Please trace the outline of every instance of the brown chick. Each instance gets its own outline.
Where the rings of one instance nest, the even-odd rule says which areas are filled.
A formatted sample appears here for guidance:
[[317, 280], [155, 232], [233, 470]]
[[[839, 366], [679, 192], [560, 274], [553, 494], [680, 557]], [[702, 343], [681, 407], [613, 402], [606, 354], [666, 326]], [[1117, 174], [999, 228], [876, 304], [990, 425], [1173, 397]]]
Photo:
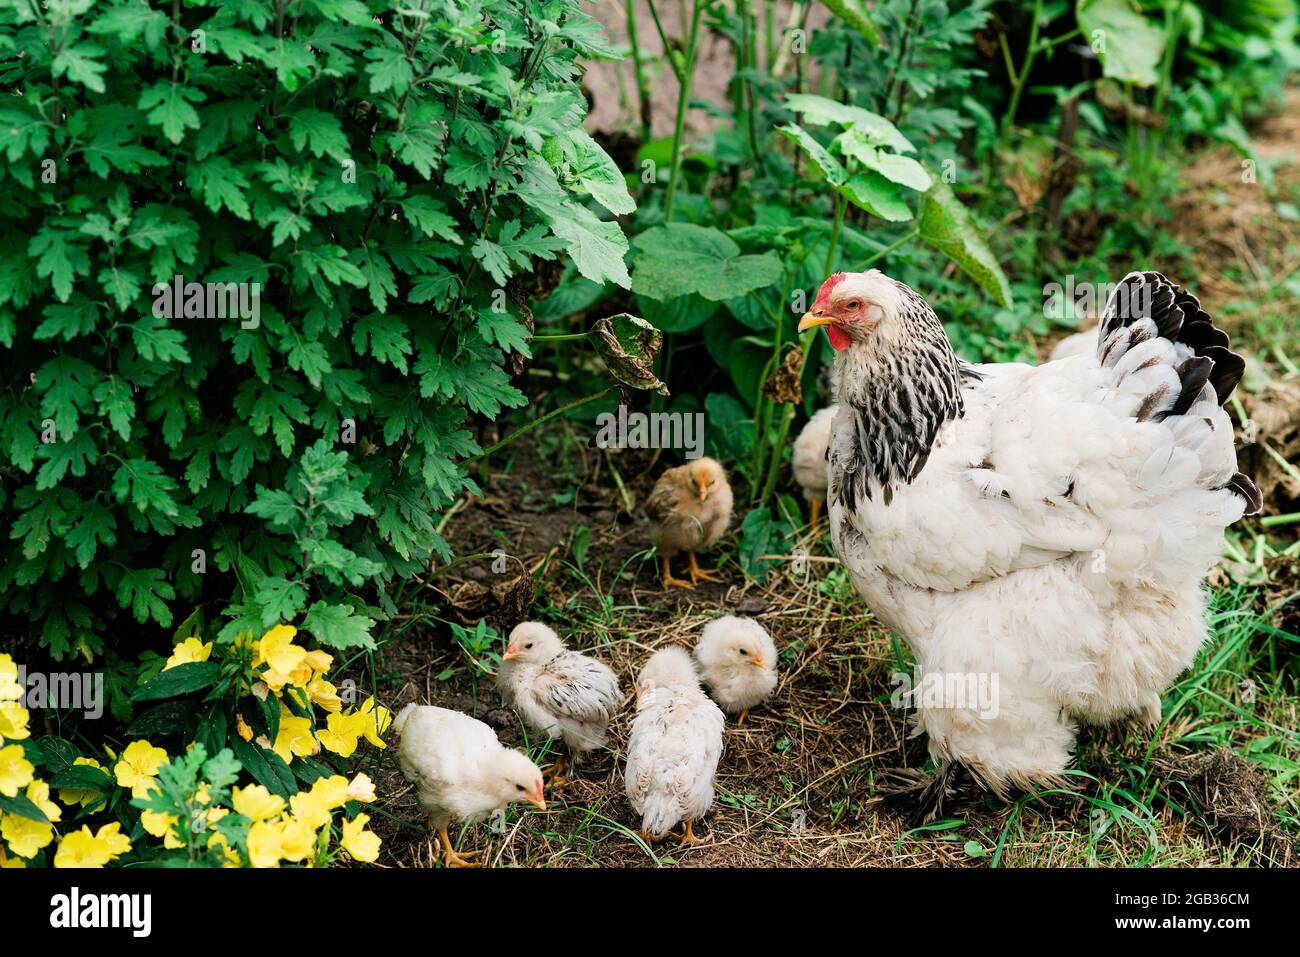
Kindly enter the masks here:
[[[645, 505], [645, 511], [653, 522], [652, 537], [663, 560], [663, 586], [689, 588], [701, 580], [715, 581], [712, 570], [700, 568], [695, 553], [711, 548], [726, 531], [732, 516], [733, 496], [724, 470], [714, 459], [703, 457], [664, 472], [657, 481]], [[682, 551], [688, 553], [690, 582], [672, 577], [670, 560]]]

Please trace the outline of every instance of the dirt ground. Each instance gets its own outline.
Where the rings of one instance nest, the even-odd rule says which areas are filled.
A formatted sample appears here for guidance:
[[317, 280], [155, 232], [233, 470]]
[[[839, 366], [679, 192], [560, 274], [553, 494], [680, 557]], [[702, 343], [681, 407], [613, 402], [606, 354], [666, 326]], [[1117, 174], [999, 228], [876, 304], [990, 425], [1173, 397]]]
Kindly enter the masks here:
[[[411, 700], [464, 710], [491, 724], [506, 744], [527, 748], [545, 765], [552, 759], [502, 704], [480, 655], [448, 642], [446, 620], [472, 626], [481, 616], [504, 633], [531, 607], [580, 648], [612, 665], [629, 695], [636, 671], [654, 649], [670, 644], [691, 645], [705, 622], [721, 612], [755, 616], [769, 629], [781, 650], [779, 690], [741, 726], [727, 722], [714, 811], [699, 830], [713, 839], [702, 847], [646, 846], [623, 790], [622, 769], [631, 702], [614, 725], [610, 749], [549, 800], [547, 812], [510, 810], [502, 827], [477, 826], [462, 831], [457, 847], [484, 849], [488, 866], [948, 866], [1029, 865], [1224, 865], [1296, 862], [1294, 838], [1259, 823], [1272, 816], [1255, 767], [1227, 752], [1170, 749], [1168, 728], [1155, 740], [1139, 729], [1084, 730], [1075, 764], [1093, 774], [1092, 791], [1122, 787], [1127, 768], [1153, 754], [1156, 788], [1166, 800], [1150, 800], [1153, 818], [1146, 830], [1095, 835], [1095, 806], [1070, 795], [1025, 796], [1009, 805], [978, 793], [968, 794], [937, 828], [916, 830], [902, 811], [873, 803], [874, 777], [882, 768], [922, 766], [926, 751], [888, 700], [899, 652], [836, 571], [828, 539], [803, 532], [810, 561], [805, 575], [787, 566], [761, 587], [745, 580], [734, 560], [735, 537], [722, 547], [723, 582], [663, 593], [639, 508], [661, 466], [644, 453], [594, 451], [566, 426], [557, 424], [494, 461], [485, 499], [458, 503], [442, 529], [458, 556], [504, 551], [511, 558], [504, 573], [488, 556], [421, 580], [397, 639], [382, 649], [376, 671], [384, 699], [394, 711]], [[1294, 308], [1296, 298], [1259, 297], [1267, 278], [1295, 274], [1296, 223], [1281, 219], [1256, 186], [1241, 182], [1239, 157], [1222, 147], [1205, 150], [1187, 173], [1172, 227], [1196, 251], [1198, 288], [1212, 314], [1238, 317], [1238, 332], [1249, 334], [1250, 314], [1236, 304], [1263, 301], [1265, 308]], [[369, 769], [382, 796], [371, 824], [385, 839], [380, 866], [428, 867], [439, 859], [409, 786], [398, 771], [390, 748]], [[1277, 159], [1278, 195], [1300, 193], [1300, 173], [1287, 161], [1300, 128], [1299, 94], [1278, 117], [1253, 131], [1262, 156]], [[1245, 399], [1253, 414], [1275, 400], [1270, 387]], [[1272, 492], [1288, 503], [1300, 495], [1282, 475]], [[1295, 430], [1294, 405], [1278, 427]]]

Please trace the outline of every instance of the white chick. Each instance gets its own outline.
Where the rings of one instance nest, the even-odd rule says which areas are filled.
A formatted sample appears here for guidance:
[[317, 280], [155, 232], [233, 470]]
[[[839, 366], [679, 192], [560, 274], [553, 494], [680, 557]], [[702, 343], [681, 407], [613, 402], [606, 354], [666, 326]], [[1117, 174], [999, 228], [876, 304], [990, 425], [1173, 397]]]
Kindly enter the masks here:
[[693, 651], [694, 660], [715, 701], [728, 713], [739, 713], [738, 725], [743, 723], [749, 709], [765, 701], [777, 685], [777, 653], [773, 639], [762, 625], [752, 619], [726, 615], [711, 622], [705, 628]]
[[680, 840], [684, 845], [703, 842], [693, 834], [693, 824], [710, 810], [714, 797], [714, 779], [722, 748], [723, 714], [702, 690], [690, 657], [684, 649], [673, 647], [656, 651], [642, 670], [637, 683], [637, 714], [631, 728], [625, 777], [626, 792], [634, 809], [642, 815], [641, 834], [648, 840], [659, 840], [680, 822], [685, 821], [685, 828]]
[[[562, 738], [576, 765], [584, 753], [605, 746], [609, 722], [623, 701], [616, 674], [604, 663], [566, 647], [554, 630], [540, 622], [523, 622], [512, 629], [496, 682], [504, 699], [519, 711], [526, 723], [534, 730], [552, 738]], [[564, 759], [561, 754], [556, 761], [552, 786], [563, 784]]]
[[392, 726], [401, 736], [398, 754], [401, 771], [414, 787], [430, 824], [438, 833], [444, 848], [445, 867], [474, 867], [468, 860], [480, 852], [460, 854], [453, 849], [447, 828], [454, 821], [475, 821], [514, 802], [528, 802], [545, 811], [542, 772], [525, 754], [502, 746], [490, 726], [461, 712], [431, 706], [407, 705], [398, 714]]
[[[710, 548], [720, 539], [730, 523], [733, 507], [733, 497], [724, 468], [712, 458], [704, 457], [664, 472], [659, 478], [645, 504], [645, 511], [654, 523], [652, 537], [663, 560], [663, 586], [690, 588], [699, 581], [717, 581], [711, 569], [699, 568], [696, 553]], [[681, 551], [688, 552], [690, 583], [671, 575], [670, 560]]]
[[827, 452], [831, 432], [838, 406], [832, 405], [816, 412], [801, 430], [792, 447], [792, 468], [794, 476], [810, 506], [810, 526], [816, 527], [825, 498], [828, 485], [828, 471]]

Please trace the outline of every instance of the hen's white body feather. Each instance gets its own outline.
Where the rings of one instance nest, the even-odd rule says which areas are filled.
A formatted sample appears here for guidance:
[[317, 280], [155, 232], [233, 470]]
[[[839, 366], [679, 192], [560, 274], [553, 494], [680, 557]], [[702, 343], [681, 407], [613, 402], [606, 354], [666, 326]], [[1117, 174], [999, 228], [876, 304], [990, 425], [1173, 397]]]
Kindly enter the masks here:
[[[1113, 365], [1103, 365], [1095, 354], [1077, 355], [1038, 366], [1003, 364], [976, 366], [979, 380], [962, 383], [965, 412], [942, 427], [923, 467], [911, 482], [896, 483], [888, 496], [876, 480], [850, 506], [837, 495], [834, 463], [852, 460], [855, 431], [852, 411], [842, 402], [831, 438], [832, 483], [829, 505], [835, 548], [872, 610], [907, 639], [921, 672], [967, 678], [996, 676], [996, 707], [946, 700], [940, 708], [918, 703], [916, 717], [937, 762], [959, 761], [999, 791], [1008, 782], [1024, 787], [1056, 776], [1068, 764], [1077, 722], [1103, 723], [1134, 714], [1159, 719], [1159, 693], [1188, 665], [1205, 639], [1201, 582], [1220, 552], [1224, 528], [1242, 516], [1246, 503], [1225, 486], [1237, 470], [1231, 422], [1207, 382], [1185, 414], [1141, 421], [1155, 395], [1169, 409], [1178, 395], [1176, 364], [1193, 353], [1187, 345], [1156, 337], [1130, 347]], [[842, 352], [844, 388], [873, 374], [868, 350]]]

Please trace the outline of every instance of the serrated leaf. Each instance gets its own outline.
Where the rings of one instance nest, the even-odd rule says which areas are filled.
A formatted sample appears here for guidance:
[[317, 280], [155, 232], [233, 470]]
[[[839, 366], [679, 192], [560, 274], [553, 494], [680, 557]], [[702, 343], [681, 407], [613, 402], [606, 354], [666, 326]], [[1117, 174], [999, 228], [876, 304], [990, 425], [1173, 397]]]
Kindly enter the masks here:
[[917, 227], [920, 238], [950, 258], [972, 279], [993, 296], [1006, 308], [1013, 308], [1009, 284], [996, 259], [978, 232], [965, 208], [942, 180], [936, 180], [928, 191], [922, 195]]

